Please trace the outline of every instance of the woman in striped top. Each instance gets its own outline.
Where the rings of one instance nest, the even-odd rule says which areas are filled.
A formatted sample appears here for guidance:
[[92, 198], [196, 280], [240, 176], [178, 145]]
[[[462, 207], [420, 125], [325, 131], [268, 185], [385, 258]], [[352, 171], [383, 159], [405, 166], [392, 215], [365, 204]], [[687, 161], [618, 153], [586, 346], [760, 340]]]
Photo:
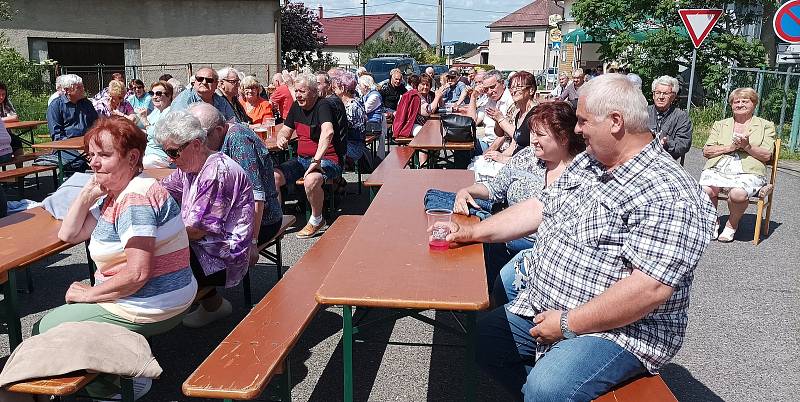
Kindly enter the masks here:
[[78, 243], [88, 240], [91, 257], [97, 266], [94, 286], [75, 281], [67, 291], [65, 297], [67, 304], [50, 311], [34, 328], [34, 333], [43, 332], [63, 322], [74, 321], [101, 321], [123, 326], [146, 337], [165, 332], [179, 324], [185, 311], [190, 307], [197, 290], [197, 284], [189, 267], [189, 242], [180, 214], [180, 206], [155, 179], [142, 172], [142, 159], [147, 141], [145, 134], [125, 118], [112, 117], [99, 120], [85, 135], [88, 157], [94, 174], [73, 203], [61, 227], [59, 238], [68, 243]]

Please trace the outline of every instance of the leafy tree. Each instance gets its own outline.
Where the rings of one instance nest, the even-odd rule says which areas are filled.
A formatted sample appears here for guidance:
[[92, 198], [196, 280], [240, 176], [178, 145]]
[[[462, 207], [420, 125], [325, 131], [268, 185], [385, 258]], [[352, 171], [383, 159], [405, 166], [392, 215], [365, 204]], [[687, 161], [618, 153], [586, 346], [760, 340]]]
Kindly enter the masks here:
[[334, 67], [338, 66], [339, 62], [338, 58], [334, 57], [329, 53], [323, 53], [322, 57], [314, 59], [311, 63], [311, 67], [312, 71], [326, 71]]
[[[608, 0], [601, 2], [590, 0], [576, 0], [572, 8], [572, 13], [578, 22], [595, 41], [601, 42], [600, 53], [607, 60], [615, 60], [630, 64], [632, 70], [641, 76], [645, 85], [660, 75], [677, 75], [680, 65], [689, 69], [691, 62], [692, 44], [684, 29], [677, 10], [681, 8], [718, 8], [725, 9], [730, 0]], [[759, 40], [749, 40], [736, 34], [745, 26], [760, 20], [757, 7], [762, 1], [737, 2], [751, 6], [739, 8], [736, 12], [724, 12], [708, 38], [698, 50], [695, 82], [705, 88], [709, 97], [719, 99], [726, 95], [724, 86], [729, 66], [748, 67], [766, 67], [766, 55], [764, 45]]]
[[8, 21], [12, 20], [13, 15], [17, 12], [14, 10], [12, 5], [13, 1], [9, 0], [4, 0], [0, 2], [0, 20], [4, 21]]
[[452, 56], [453, 58], [462, 56], [480, 45], [478, 43], [458, 42], [453, 44], [454, 48], [454, 53]]
[[327, 40], [323, 33], [323, 29], [317, 18], [316, 14], [302, 3], [287, 2], [281, 8], [281, 55], [284, 66], [288, 69], [295, 69], [309, 65], [313, 62], [324, 57], [321, 51]]
[[405, 30], [391, 30], [383, 37], [367, 40], [358, 50], [358, 55], [351, 55], [351, 63], [358, 64], [360, 59], [362, 64], [382, 53], [398, 53], [407, 54], [418, 61], [426, 60], [426, 50], [415, 35]]

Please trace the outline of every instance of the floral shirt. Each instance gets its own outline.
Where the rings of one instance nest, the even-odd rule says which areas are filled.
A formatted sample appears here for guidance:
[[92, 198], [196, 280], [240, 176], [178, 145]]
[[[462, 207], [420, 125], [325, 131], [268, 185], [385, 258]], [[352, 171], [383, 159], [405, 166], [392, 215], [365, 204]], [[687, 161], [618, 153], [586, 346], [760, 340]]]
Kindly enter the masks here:
[[202, 230], [207, 233], [202, 239], [190, 241], [190, 246], [206, 275], [226, 270], [226, 287], [237, 286], [247, 271], [251, 241], [253, 237], [252, 222], [254, 213], [253, 190], [247, 175], [234, 160], [222, 153], [215, 153], [208, 157], [198, 173], [188, 173], [178, 169], [169, 176], [163, 179], [161, 183], [181, 205], [181, 216], [185, 226]]
[[487, 187], [490, 196], [489, 200], [495, 203], [507, 202], [510, 206], [534, 197], [538, 198], [545, 186], [546, 165], [536, 157], [532, 147], [525, 147], [510, 159], [494, 178], [483, 183]]
[[270, 225], [281, 220], [283, 215], [275, 184], [272, 159], [267, 148], [256, 134], [248, 127], [240, 123], [229, 124], [227, 133], [222, 146], [221, 151], [238, 163], [248, 177], [253, 188], [254, 201], [265, 201], [261, 225]]

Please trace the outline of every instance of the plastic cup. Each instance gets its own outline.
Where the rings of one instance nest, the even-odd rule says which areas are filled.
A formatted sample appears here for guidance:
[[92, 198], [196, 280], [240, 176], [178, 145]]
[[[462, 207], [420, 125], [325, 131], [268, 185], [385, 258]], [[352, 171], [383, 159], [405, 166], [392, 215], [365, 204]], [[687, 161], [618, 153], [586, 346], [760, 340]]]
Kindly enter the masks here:
[[275, 132], [275, 118], [264, 118], [262, 121], [262, 127], [267, 130], [265, 135], [267, 139], [270, 139], [274, 136]]
[[431, 233], [429, 235], [429, 248], [432, 250], [445, 250], [449, 249], [449, 242], [445, 239], [450, 232], [449, 222], [450, 223], [452, 214], [452, 210], [446, 209], [427, 209], [426, 213], [428, 225], [431, 229]]

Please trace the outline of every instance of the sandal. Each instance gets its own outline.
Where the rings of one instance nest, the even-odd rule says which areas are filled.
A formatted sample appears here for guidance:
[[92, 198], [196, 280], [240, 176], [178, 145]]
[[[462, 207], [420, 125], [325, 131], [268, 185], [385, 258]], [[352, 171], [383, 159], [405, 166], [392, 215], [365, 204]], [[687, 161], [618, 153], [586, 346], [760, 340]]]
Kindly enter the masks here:
[[734, 236], [736, 232], [736, 229], [734, 229], [726, 225], [723, 231], [719, 235], [717, 239], [719, 242], [728, 243], [732, 242], [734, 240]]

